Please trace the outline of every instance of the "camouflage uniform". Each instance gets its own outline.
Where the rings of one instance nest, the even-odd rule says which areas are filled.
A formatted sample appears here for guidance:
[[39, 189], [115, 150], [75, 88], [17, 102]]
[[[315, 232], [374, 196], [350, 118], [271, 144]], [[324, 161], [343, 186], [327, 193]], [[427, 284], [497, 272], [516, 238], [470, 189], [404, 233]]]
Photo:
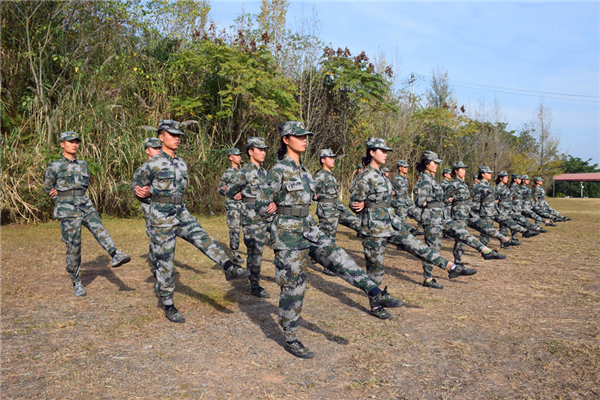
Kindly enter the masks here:
[[[533, 210], [538, 214], [543, 217], [550, 219], [566, 219], [566, 217], [561, 214], [549, 205], [545, 199], [545, 191], [541, 185], [536, 185], [533, 191]], [[533, 182], [542, 181], [541, 177], [535, 177]]]
[[[361, 221], [361, 234], [363, 238], [363, 245], [368, 275], [378, 284], [382, 282], [384, 274], [384, 263], [385, 247], [388, 242], [399, 245], [406, 251], [423, 260], [445, 269], [449, 261], [442, 257], [435, 250], [428, 247], [410, 234], [410, 227], [396, 215], [391, 205], [392, 195], [392, 185], [382, 172], [368, 165], [364, 172], [360, 174], [351, 192], [350, 203], [365, 201], [365, 207], [359, 214]], [[367, 148], [380, 148], [385, 150], [390, 149], [386, 145], [384, 140], [377, 138], [368, 138], [367, 143]]]
[[[396, 195], [392, 201], [392, 205], [397, 215], [405, 222], [408, 216], [420, 223], [420, 214], [408, 192], [409, 192], [409, 185], [408, 178], [402, 174], [398, 174], [391, 182]], [[403, 160], [398, 161], [398, 166], [408, 166], [408, 164]]]
[[[151, 202], [150, 198], [140, 198], [136, 196], [136, 197], [140, 202], [140, 209], [141, 209], [145, 219], [145, 224], [146, 232], [147, 236], [151, 239], [149, 228], [150, 226], [149, 218], [150, 212], [150, 206]], [[145, 139], [144, 144], [144, 149], [149, 147], [156, 148], [161, 148], [162, 145], [160, 140], [154, 137]], [[152, 240], [150, 240], [148, 257], [152, 266], [152, 271], [155, 275], [156, 267], [154, 257], [153, 244]], [[142, 187], [142, 185], [133, 178], [131, 184], [131, 190], [135, 192], [134, 190], [136, 186]], [[139, 168], [134, 174], [134, 177], [139, 176], [138, 172]]]
[[[318, 203], [316, 213], [319, 220], [319, 229], [328, 236], [335, 242], [336, 238], [338, 222], [356, 231], [360, 231], [360, 220], [345, 206], [338, 200], [339, 190], [339, 185], [333, 174], [329, 171], [322, 169], [315, 175], [314, 182], [316, 197]], [[337, 156], [329, 149], [325, 149], [320, 151], [320, 158]]]
[[[451, 174], [451, 169], [445, 168], [443, 170], [444, 179], [440, 184], [443, 193], [446, 193], [448, 187], [450, 183], [450, 182], [451, 181], [446, 178], [445, 177], [446, 174]], [[450, 206], [444, 203], [443, 205], [444, 215], [444, 220], [451, 219], [450, 214]]]
[[[268, 205], [273, 201], [277, 206], [277, 212], [271, 226], [272, 247], [275, 253], [274, 263], [276, 268], [275, 281], [281, 288], [279, 303], [279, 322], [283, 329], [287, 343], [297, 341], [297, 331], [304, 298], [306, 282], [306, 271], [310, 256], [347, 282], [369, 294], [375, 291], [382, 293], [378, 287], [350, 257], [332, 241], [330, 237], [320, 231], [314, 218], [307, 212], [315, 193], [311, 173], [301, 164], [296, 163], [293, 159], [286, 155], [268, 173], [266, 183], [258, 193], [256, 207], [263, 219], [271, 216], [267, 211]], [[304, 129], [304, 125], [297, 122], [287, 122], [279, 125], [280, 136], [313, 134]]]
[[[535, 224], [531, 223], [522, 213], [523, 209], [523, 193], [519, 184], [513, 181], [510, 187], [510, 191], [512, 207], [512, 212], [511, 217], [521, 226], [531, 230], [537, 230], [538, 228]], [[516, 232], [512, 230], [512, 237], [515, 238]]]
[[[262, 259], [268, 227], [268, 223], [259, 216], [256, 211], [256, 205], [257, 195], [261, 187], [265, 185], [265, 180], [267, 173], [265, 169], [250, 161], [243, 166], [231, 177], [231, 181], [227, 191], [227, 196], [232, 197], [236, 194], [241, 192], [242, 196], [241, 213], [241, 221], [244, 237], [244, 243], [247, 249], [247, 268], [251, 274], [249, 278], [252, 288], [256, 290], [260, 288], [260, 276]], [[252, 146], [260, 149], [264, 149], [268, 148], [263, 137], [250, 137], [247, 142], [248, 146]]]
[[[231, 167], [225, 171], [221, 177], [218, 188], [218, 193], [226, 197], [225, 203], [226, 217], [227, 223], [229, 230], [229, 237], [230, 249], [232, 250], [234, 257], [239, 257], [239, 248], [241, 229], [241, 200], [235, 200], [233, 197], [236, 193], [231, 196], [227, 196], [227, 188], [229, 188], [231, 184], [233, 176], [238, 172], [238, 169]], [[240, 155], [239, 148], [228, 149], [228, 155]], [[226, 190], [221, 189], [225, 186]]]
[[[530, 218], [536, 221], [536, 226], [539, 226], [547, 220], [538, 214], [532, 209], [533, 205], [532, 198], [532, 191], [530, 187], [524, 184], [520, 186], [522, 202], [522, 214], [526, 217]], [[525, 180], [529, 180], [529, 176], [523, 174], [522, 179]]]
[[[509, 233], [509, 229], [514, 232], [526, 233], [527, 229], [519, 225], [512, 217], [512, 203], [510, 190], [501, 182], [499, 182], [496, 187], [495, 192], [495, 198], [497, 201], [497, 206], [498, 212], [495, 219], [500, 225], [500, 232], [505, 236]], [[498, 173], [499, 177], [507, 175], [503, 170]], [[513, 233], [513, 238], [514, 236], [516, 233]]]
[[[81, 229], [82, 225], [87, 228], [102, 247], [113, 258], [117, 252], [114, 242], [102, 223], [99, 215], [86, 193], [89, 183], [89, 172], [87, 163], [77, 158], [71, 160], [63, 156], [59, 159], [52, 162], [45, 171], [44, 190], [49, 195], [52, 189], [56, 189], [59, 194], [55, 197], [54, 218], [60, 219], [61, 233], [61, 240], [66, 244], [66, 269], [73, 284], [80, 284], [81, 246]], [[63, 132], [60, 140], [79, 140], [78, 134], [74, 132]]]
[[174, 260], [176, 237], [180, 237], [194, 245], [208, 257], [223, 268], [227, 268], [231, 263], [223, 249], [207, 234], [198, 222], [189, 212], [183, 202], [183, 196], [188, 183], [188, 171], [186, 162], [176, 155], [173, 157], [162, 151], [158, 155], [150, 159], [137, 170], [133, 178], [141, 186], [150, 186], [152, 201], [150, 205], [149, 220], [150, 224], [149, 231], [153, 246], [154, 256], [157, 270], [158, 290], [164, 306], [173, 306], [172, 295], [175, 287], [174, 276]]
[[[469, 234], [466, 228], [466, 221], [461, 219], [444, 219], [443, 192], [441, 186], [437, 182], [432, 174], [424, 172], [417, 186], [417, 195], [415, 203], [418, 207], [422, 208], [422, 222], [425, 232], [426, 245], [438, 252], [441, 248], [442, 235], [445, 233], [456, 240], [464, 243], [476, 249], [480, 252], [486, 247], [473, 236]], [[427, 262], [423, 262], [424, 278], [429, 279], [432, 275], [433, 265]], [[436, 162], [437, 157], [436, 153], [428, 152], [432, 154], [427, 156]]]

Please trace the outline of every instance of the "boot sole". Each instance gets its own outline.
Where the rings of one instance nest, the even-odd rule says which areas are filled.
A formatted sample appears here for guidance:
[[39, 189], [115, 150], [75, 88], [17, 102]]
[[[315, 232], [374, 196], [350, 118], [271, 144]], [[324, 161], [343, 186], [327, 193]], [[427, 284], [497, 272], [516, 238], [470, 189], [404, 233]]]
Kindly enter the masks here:
[[114, 265], [112, 265], [112, 268], [116, 268], [121, 266], [131, 261], [131, 258], [128, 254], [125, 258], [118, 263]]

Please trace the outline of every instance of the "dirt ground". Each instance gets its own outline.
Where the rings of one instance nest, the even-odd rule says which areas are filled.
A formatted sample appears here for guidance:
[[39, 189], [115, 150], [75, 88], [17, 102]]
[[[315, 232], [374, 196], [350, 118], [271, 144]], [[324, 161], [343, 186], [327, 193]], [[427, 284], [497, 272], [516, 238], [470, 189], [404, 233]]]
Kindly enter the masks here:
[[[450, 281], [440, 268], [433, 273], [445, 290], [423, 288], [421, 264], [410, 255], [388, 248], [384, 286], [407, 303], [404, 308], [390, 310], [395, 319], [383, 322], [367, 314], [367, 296], [340, 279], [323, 275], [317, 267], [309, 271], [307, 292], [299, 333], [301, 340], [317, 354], [312, 360], [299, 360], [284, 351], [282, 334], [277, 321], [278, 288], [274, 281], [273, 252], [267, 247], [263, 261], [264, 286], [273, 297], [263, 300], [250, 296], [248, 281], [227, 283], [221, 271], [190, 244], [179, 240], [176, 254], [177, 288], [174, 301], [187, 320], [185, 324], [174, 324], [166, 320], [153, 291], [153, 280], [147, 261], [148, 242], [142, 220], [104, 220], [117, 245], [132, 255], [132, 263], [111, 270], [109, 258], [86, 230], [83, 237], [82, 277], [88, 297], [74, 298], [64, 264], [64, 246], [60, 240], [58, 223], [1, 227], [1, 382], [2, 398], [104, 398], [283, 399], [600, 399], [600, 199], [550, 199], [551, 204], [574, 220], [560, 224], [545, 235], [523, 240], [522, 246], [506, 251], [506, 261], [484, 261], [470, 248], [464, 260], [480, 271], [474, 276]], [[362, 244], [348, 229], [340, 227], [338, 242], [363, 267]], [[224, 217], [202, 218], [199, 222], [225, 248], [229, 238]], [[451, 259], [452, 241], [444, 240], [442, 254]]]

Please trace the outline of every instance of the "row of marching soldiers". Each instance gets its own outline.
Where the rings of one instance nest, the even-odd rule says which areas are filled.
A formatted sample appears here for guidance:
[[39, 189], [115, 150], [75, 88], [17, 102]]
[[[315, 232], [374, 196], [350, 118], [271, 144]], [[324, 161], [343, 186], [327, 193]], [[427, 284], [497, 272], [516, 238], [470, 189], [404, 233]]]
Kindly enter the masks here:
[[[150, 240], [149, 257], [156, 280], [155, 291], [163, 303], [166, 319], [179, 323], [186, 321], [173, 302], [175, 238], [180, 237], [191, 243], [223, 269], [226, 280], [249, 278], [251, 295], [266, 299], [271, 295], [260, 285], [262, 256], [267, 238], [275, 254], [275, 280], [279, 287], [279, 319], [285, 338], [284, 349], [299, 358], [312, 358], [315, 354], [298, 340], [297, 334], [306, 285], [306, 271], [311, 262], [320, 264], [329, 275], [335, 276], [362, 290], [368, 298], [370, 314], [381, 319], [394, 318], [385, 308], [401, 307], [404, 303], [379, 287], [383, 284], [385, 248], [388, 242], [422, 260], [425, 287], [442, 289], [433, 277], [433, 266], [446, 270], [450, 279], [477, 273], [460, 262], [465, 244], [477, 249], [485, 260], [504, 259], [503, 255], [487, 247], [489, 237], [499, 238], [503, 248], [521, 243], [515, 238], [507, 238], [508, 229], [522, 233], [526, 237], [537, 235], [541, 229], [533, 224], [524, 226], [529, 208], [523, 203], [523, 218], [517, 218], [512, 204], [510, 214], [504, 210], [514, 199], [503, 197], [496, 202], [496, 191], [488, 183], [492, 171], [480, 169], [481, 180], [471, 203], [464, 179], [467, 166], [461, 163], [453, 163], [453, 178], [445, 192], [435, 180], [436, 171], [441, 161], [434, 152], [426, 151], [417, 165], [422, 177], [415, 186], [416, 202], [409, 201], [406, 175], [408, 164], [398, 162], [399, 174], [391, 183], [383, 169], [391, 148], [380, 138], [367, 138], [363, 171], [356, 176], [350, 188], [350, 209], [339, 201], [339, 186], [332, 173], [336, 156], [329, 148], [320, 152], [322, 168], [313, 178], [300, 157], [306, 150], [308, 137], [313, 135], [301, 122], [289, 121], [279, 125], [280, 141], [276, 164], [267, 172], [262, 166], [268, 148], [263, 137], [252, 137], [247, 140], [246, 151], [248, 162], [241, 167], [241, 152], [234, 148], [228, 152], [231, 166], [222, 177], [218, 190], [225, 196], [232, 258], [208, 234], [186, 208], [183, 197], [189, 181], [187, 163], [176, 154], [184, 134], [178, 121], [160, 120], [156, 138], [147, 138], [143, 145], [149, 159], [135, 171], [131, 184], [132, 191], [141, 203], [146, 222], [146, 232]], [[81, 226], [85, 226], [113, 258], [112, 266], [117, 267], [130, 261], [131, 257], [117, 250], [86, 193], [89, 182], [87, 163], [75, 157], [81, 140], [76, 132], [63, 132], [61, 136], [62, 158], [51, 163], [46, 172], [45, 189], [55, 200], [55, 217], [61, 220], [61, 237], [67, 248], [67, 266], [76, 296], [85, 296], [86, 292], [80, 280]], [[362, 241], [366, 263], [366, 272], [335, 243], [338, 223], [355, 230]], [[439, 255], [443, 234], [455, 239], [454, 262]], [[417, 239], [406, 222], [407, 215], [418, 220], [425, 233], [425, 243]], [[247, 251], [247, 268], [242, 267], [243, 260], [239, 253], [240, 225]], [[549, 206], [544, 205], [545, 219], [566, 220], [563, 216], [551, 214]], [[318, 223], [308, 210], [313, 201], [317, 202]], [[468, 233], [467, 225], [482, 232], [481, 241]], [[500, 231], [493, 229], [492, 219], [501, 225]], [[537, 206], [542, 200], [534, 194]]]

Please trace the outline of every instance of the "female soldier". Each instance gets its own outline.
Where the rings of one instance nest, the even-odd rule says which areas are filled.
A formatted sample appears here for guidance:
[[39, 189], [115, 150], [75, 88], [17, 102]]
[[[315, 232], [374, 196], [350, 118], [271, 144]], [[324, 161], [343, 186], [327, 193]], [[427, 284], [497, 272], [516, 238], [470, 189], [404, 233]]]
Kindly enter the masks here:
[[521, 175], [521, 181], [522, 185], [520, 186], [522, 201], [522, 214], [526, 217], [530, 218], [536, 221], [536, 225], [540, 226], [539, 225], [544, 222], [546, 226], [557, 226], [552, 220], [555, 218], [547, 219], [539, 215], [532, 209], [533, 205], [532, 200], [532, 190], [529, 186], [530, 180], [528, 175]]
[[[502, 259], [506, 257], [493, 250], [487, 248], [484, 244], [468, 233], [465, 226], [455, 220], [444, 220], [443, 191], [441, 186], [435, 179], [435, 175], [438, 165], [443, 161], [438, 158], [436, 153], [429, 151], [424, 151], [421, 158], [415, 167], [423, 174], [416, 188], [417, 194], [415, 204], [422, 209], [421, 219], [425, 232], [426, 244], [437, 252], [441, 247], [441, 240], [444, 233], [453, 238], [478, 250], [486, 260], [497, 259]], [[425, 280], [424, 286], [436, 288], [437, 284], [432, 279], [432, 273], [433, 265], [427, 262], [423, 262]], [[473, 274], [477, 271], [466, 268], [466, 275]], [[447, 200], [452, 203], [453, 198]]]
[[[495, 194], [495, 198], [497, 203], [498, 213], [496, 219], [500, 226], [500, 231], [504, 236], [508, 235], [510, 229], [514, 237], [516, 232], [526, 233], [528, 231], [539, 233], [536, 229], [529, 229], [520, 225], [519, 223], [512, 218], [512, 202], [511, 193], [507, 185], [509, 177], [507, 172], [501, 171], [497, 173]], [[531, 224], [534, 228], [536, 227], [532, 224]]]
[[275, 254], [276, 282], [281, 288], [279, 303], [279, 322], [282, 326], [286, 341], [285, 349], [296, 357], [311, 358], [315, 355], [299, 341], [296, 334], [303, 302], [306, 282], [305, 270], [310, 256], [340, 277], [354, 286], [363, 290], [368, 295], [371, 308], [370, 313], [381, 319], [389, 319], [393, 317], [382, 307], [400, 307], [404, 303], [381, 290], [347, 254], [341, 249], [325, 234], [319, 230], [316, 221], [309, 213], [309, 207], [314, 196], [314, 188], [311, 174], [303, 165], [300, 156], [307, 148], [307, 135], [312, 135], [301, 122], [289, 121], [278, 125], [281, 138], [281, 147], [278, 152], [278, 162], [269, 172], [264, 185], [257, 195], [256, 209], [264, 219], [276, 212], [271, 228], [272, 247]]
[[[367, 165], [366, 169], [357, 179], [354, 186], [351, 190], [351, 200], [352, 207], [359, 215], [361, 219], [361, 233], [368, 274], [376, 283], [383, 281], [385, 248], [388, 241], [396, 245], [400, 245], [402, 249], [414, 255], [422, 261], [426, 261], [448, 271], [450, 280], [462, 275], [473, 275], [477, 270], [457, 266], [439, 255], [437, 251], [428, 247], [409, 233], [410, 227], [396, 215], [391, 205], [393, 189], [391, 184], [380, 169], [387, 159], [387, 152], [393, 150], [386, 145], [385, 140], [378, 138], [368, 138], [366, 142], [367, 152], [365, 158]], [[436, 283], [438, 289], [444, 288]]]
[[547, 218], [553, 217], [555, 222], [559, 222], [570, 221], [571, 219], [562, 215], [548, 204], [545, 199], [545, 191], [542, 186], [543, 182], [542, 178], [538, 176], [534, 178], [533, 201], [534, 207], [534, 211], [540, 215]]

